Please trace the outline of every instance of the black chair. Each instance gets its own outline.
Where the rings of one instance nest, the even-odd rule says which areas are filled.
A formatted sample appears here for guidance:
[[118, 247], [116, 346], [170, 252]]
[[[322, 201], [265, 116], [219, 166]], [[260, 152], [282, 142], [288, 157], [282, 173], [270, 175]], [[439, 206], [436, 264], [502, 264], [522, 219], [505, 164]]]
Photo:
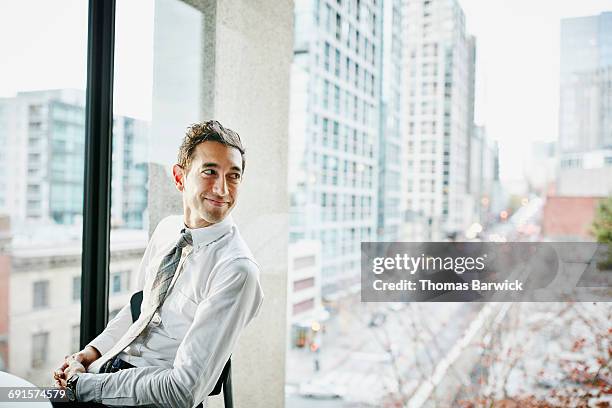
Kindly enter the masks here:
[[[225, 365], [219, 378], [214, 388], [208, 396], [215, 396], [221, 393], [223, 389], [223, 394], [224, 406], [227, 408], [233, 408], [233, 399], [231, 377], [231, 356]], [[133, 294], [130, 300], [131, 313], [133, 322], [137, 320], [141, 312], [141, 306], [143, 299], [143, 291], [140, 291]], [[203, 407], [201, 403], [198, 407], [199, 408]]]

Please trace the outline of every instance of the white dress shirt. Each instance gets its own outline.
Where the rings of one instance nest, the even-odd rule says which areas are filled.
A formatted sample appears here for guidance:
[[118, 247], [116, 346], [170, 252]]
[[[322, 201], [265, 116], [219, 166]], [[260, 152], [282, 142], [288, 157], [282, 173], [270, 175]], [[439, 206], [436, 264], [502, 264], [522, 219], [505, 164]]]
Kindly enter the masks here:
[[[263, 293], [259, 281], [259, 268], [243, 239], [229, 214], [222, 222], [204, 228], [192, 229], [193, 247], [185, 248], [166, 299], [145, 330], [117, 356], [137, 367], [113, 373], [81, 373], [77, 382], [77, 396], [80, 401], [93, 401], [113, 406], [130, 405], [148, 405], [174, 407], [193, 407], [204, 401], [214, 387], [230, 355], [242, 329], [257, 315], [263, 299]], [[170, 216], [161, 221], [153, 234], [142, 259], [134, 291], [143, 290], [142, 314], [150, 310], [150, 289], [162, 259], [176, 244], [184, 227], [182, 216]], [[129, 302], [108, 324], [105, 330], [89, 344], [103, 354], [119, 341], [133, 323]]]

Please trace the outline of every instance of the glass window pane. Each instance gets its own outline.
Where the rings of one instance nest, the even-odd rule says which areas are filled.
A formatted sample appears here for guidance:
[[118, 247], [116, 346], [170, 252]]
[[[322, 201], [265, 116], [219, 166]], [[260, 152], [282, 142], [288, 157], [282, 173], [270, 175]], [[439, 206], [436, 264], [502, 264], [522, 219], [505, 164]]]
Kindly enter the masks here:
[[72, 279], [72, 297], [73, 301], [77, 302], [80, 301], [81, 295], [81, 276], [74, 276]]
[[34, 282], [33, 287], [33, 308], [36, 309], [44, 308], [49, 306], [48, 301], [48, 296], [49, 282], [45, 280], [45, 281]]
[[32, 353], [31, 368], [39, 368], [43, 367], [47, 364], [50, 359], [48, 354], [49, 346], [49, 332], [43, 332], [32, 335]]
[[111, 209], [109, 310], [112, 315], [127, 303], [137, 288], [138, 267], [147, 244], [149, 235], [163, 216], [182, 212], [175, 190], [170, 172], [186, 127], [200, 118], [202, 104], [201, 85], [204, 74], [202, 70], [203, 28], [204, 17], [200, 11], [180, 0], [152, 2], [146, 1], [118, 0], [116, 11], [114, 94], [114, 111]]
[[51, 373], [61, 362], [66, 354], [74, 352], [77, 344], [80, 314], [81, 243], [83, 198], [86, 65], [88, 8], [87, 2], [74, 0], [28, 0], [24, 1], [4, 1], [0, 3], [0, 51], [2, 57], [0, 71], [0, 370], [9, 372], [40, 386], [48, 386], [52, 381]]

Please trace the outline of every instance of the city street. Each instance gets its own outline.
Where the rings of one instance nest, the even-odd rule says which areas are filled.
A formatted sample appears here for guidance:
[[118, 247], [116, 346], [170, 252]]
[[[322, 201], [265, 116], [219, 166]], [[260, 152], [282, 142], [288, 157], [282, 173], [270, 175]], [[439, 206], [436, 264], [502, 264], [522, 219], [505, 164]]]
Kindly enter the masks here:
[[[409, 397], [420, 383], [431, 375], [435, 366], [461, 336], [482, 305], [474, 303], [365, 304], [348, 300], [327, 323], [319, 354], [320, 372], [315, 371], [315, 354], [308, 349], [289, 349], [287, 359], [286, 406], [291, 408], [312, 407], [340, 407], [379, 406], [389, 394], [398, 394], [398, 379], [402, 380], [404, 397]], [[387, 316], [383, 324], [375, 327], [369, 326], [371, 315], [383, 313]], [[319, 393], [319, 398], [305, 396], [308, 392]]]
[[[403, 385], [402, 394], [406, 401], [415, 391], [417, 386], [428, 380], [437, 365], [462, 336], [484, 304], [476, 303], [361, 303], [358, 298], [346, 298], [339, 304], [337, 313], [331, 316], [326, 325], [326, 332], [322, 337], [319, 352], [315, 353], [306, 348], [290, 348], [287, 355], [286, 394], [286, 404], [287, 408], [368, 407], [380, 406], [390, 394], [398, 396], [398, 381]], [[504, 223], [497, 224], [483, 233], [484, 238], [501, 241], [538, 239], [521, 233], [529, 225], [539, 225], [542, 205], [542, 199], [534, 198], [526, 203]], [[383, 324], [372, 326], [373, 316], [385, 315]], [[315, 359], [318, 353], [319, 371], [315, 371]]]

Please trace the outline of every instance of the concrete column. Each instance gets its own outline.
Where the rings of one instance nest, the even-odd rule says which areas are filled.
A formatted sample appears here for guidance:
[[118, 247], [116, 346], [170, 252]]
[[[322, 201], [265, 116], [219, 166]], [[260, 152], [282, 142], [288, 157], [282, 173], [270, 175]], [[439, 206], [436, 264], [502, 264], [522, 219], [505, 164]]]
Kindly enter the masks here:
[[[201, 12], [201, 69], [199, 76], [200, 121], [213, 118], [239, 133], [246, 147], [246, 170], [237, 207], [232, 214], [261, 268], [261, 278], [265, 299], [260, 314], [244, 333], [233, 355], [233, 381], [235, 406], [257, 408], [284, 407], [287, 263], [288, 239], [288, 191], [287, 182], [289, 75], [292, 56], [293, 18], [293, 2], [270, 0], [184, 0], [190, 7]], [[163, 162], [162, 166], [151, 165], [149, 205], [151, 229], [164, 215], [177, 212], [177, 196], [164, 186], [171, 180], [166, 168], [171, 164]], [[154, 80], [154, 105], [156, 100], [155, 87], [171, 69], [172, 64], [181, 64], [180, 60], [169, 59], [156, 73], [161, 73]], [[211, 398], [210, 407], [222, 407], [222, 398]], [[164, 133], [164, 144], [176, 135]], [[164, 53], [156, 50], [155, 65]], [[156, 32], [158, 22], [164, 18], [156, 13]], [[182, 136], [181, 132], [176, 138], [176, 150]], [[156, 6], [169, 0], [157, 0]], [[190, 123], [183, 123], [181, 131]], [[182, 75], [174, 70], [171, 75]]]
[[214, 106], [215, 118], [238, 132], [244, 141], [247, 149], [244, 184], [234, 217], [261, 267], [263, 288], [266, 296], [261, 314], [254, 323], [244, 334], [235, 356], [234, 378], [236, 403], [237, 407], [283, 407], [285, 370], [287, 261], [288, 245], [288, 193], [287, 180], [289, 76], [292, 53], [293, 23], [293, 2], [270, 0], [257, 1], [245, 0], [218, 0], [216, 12]]

